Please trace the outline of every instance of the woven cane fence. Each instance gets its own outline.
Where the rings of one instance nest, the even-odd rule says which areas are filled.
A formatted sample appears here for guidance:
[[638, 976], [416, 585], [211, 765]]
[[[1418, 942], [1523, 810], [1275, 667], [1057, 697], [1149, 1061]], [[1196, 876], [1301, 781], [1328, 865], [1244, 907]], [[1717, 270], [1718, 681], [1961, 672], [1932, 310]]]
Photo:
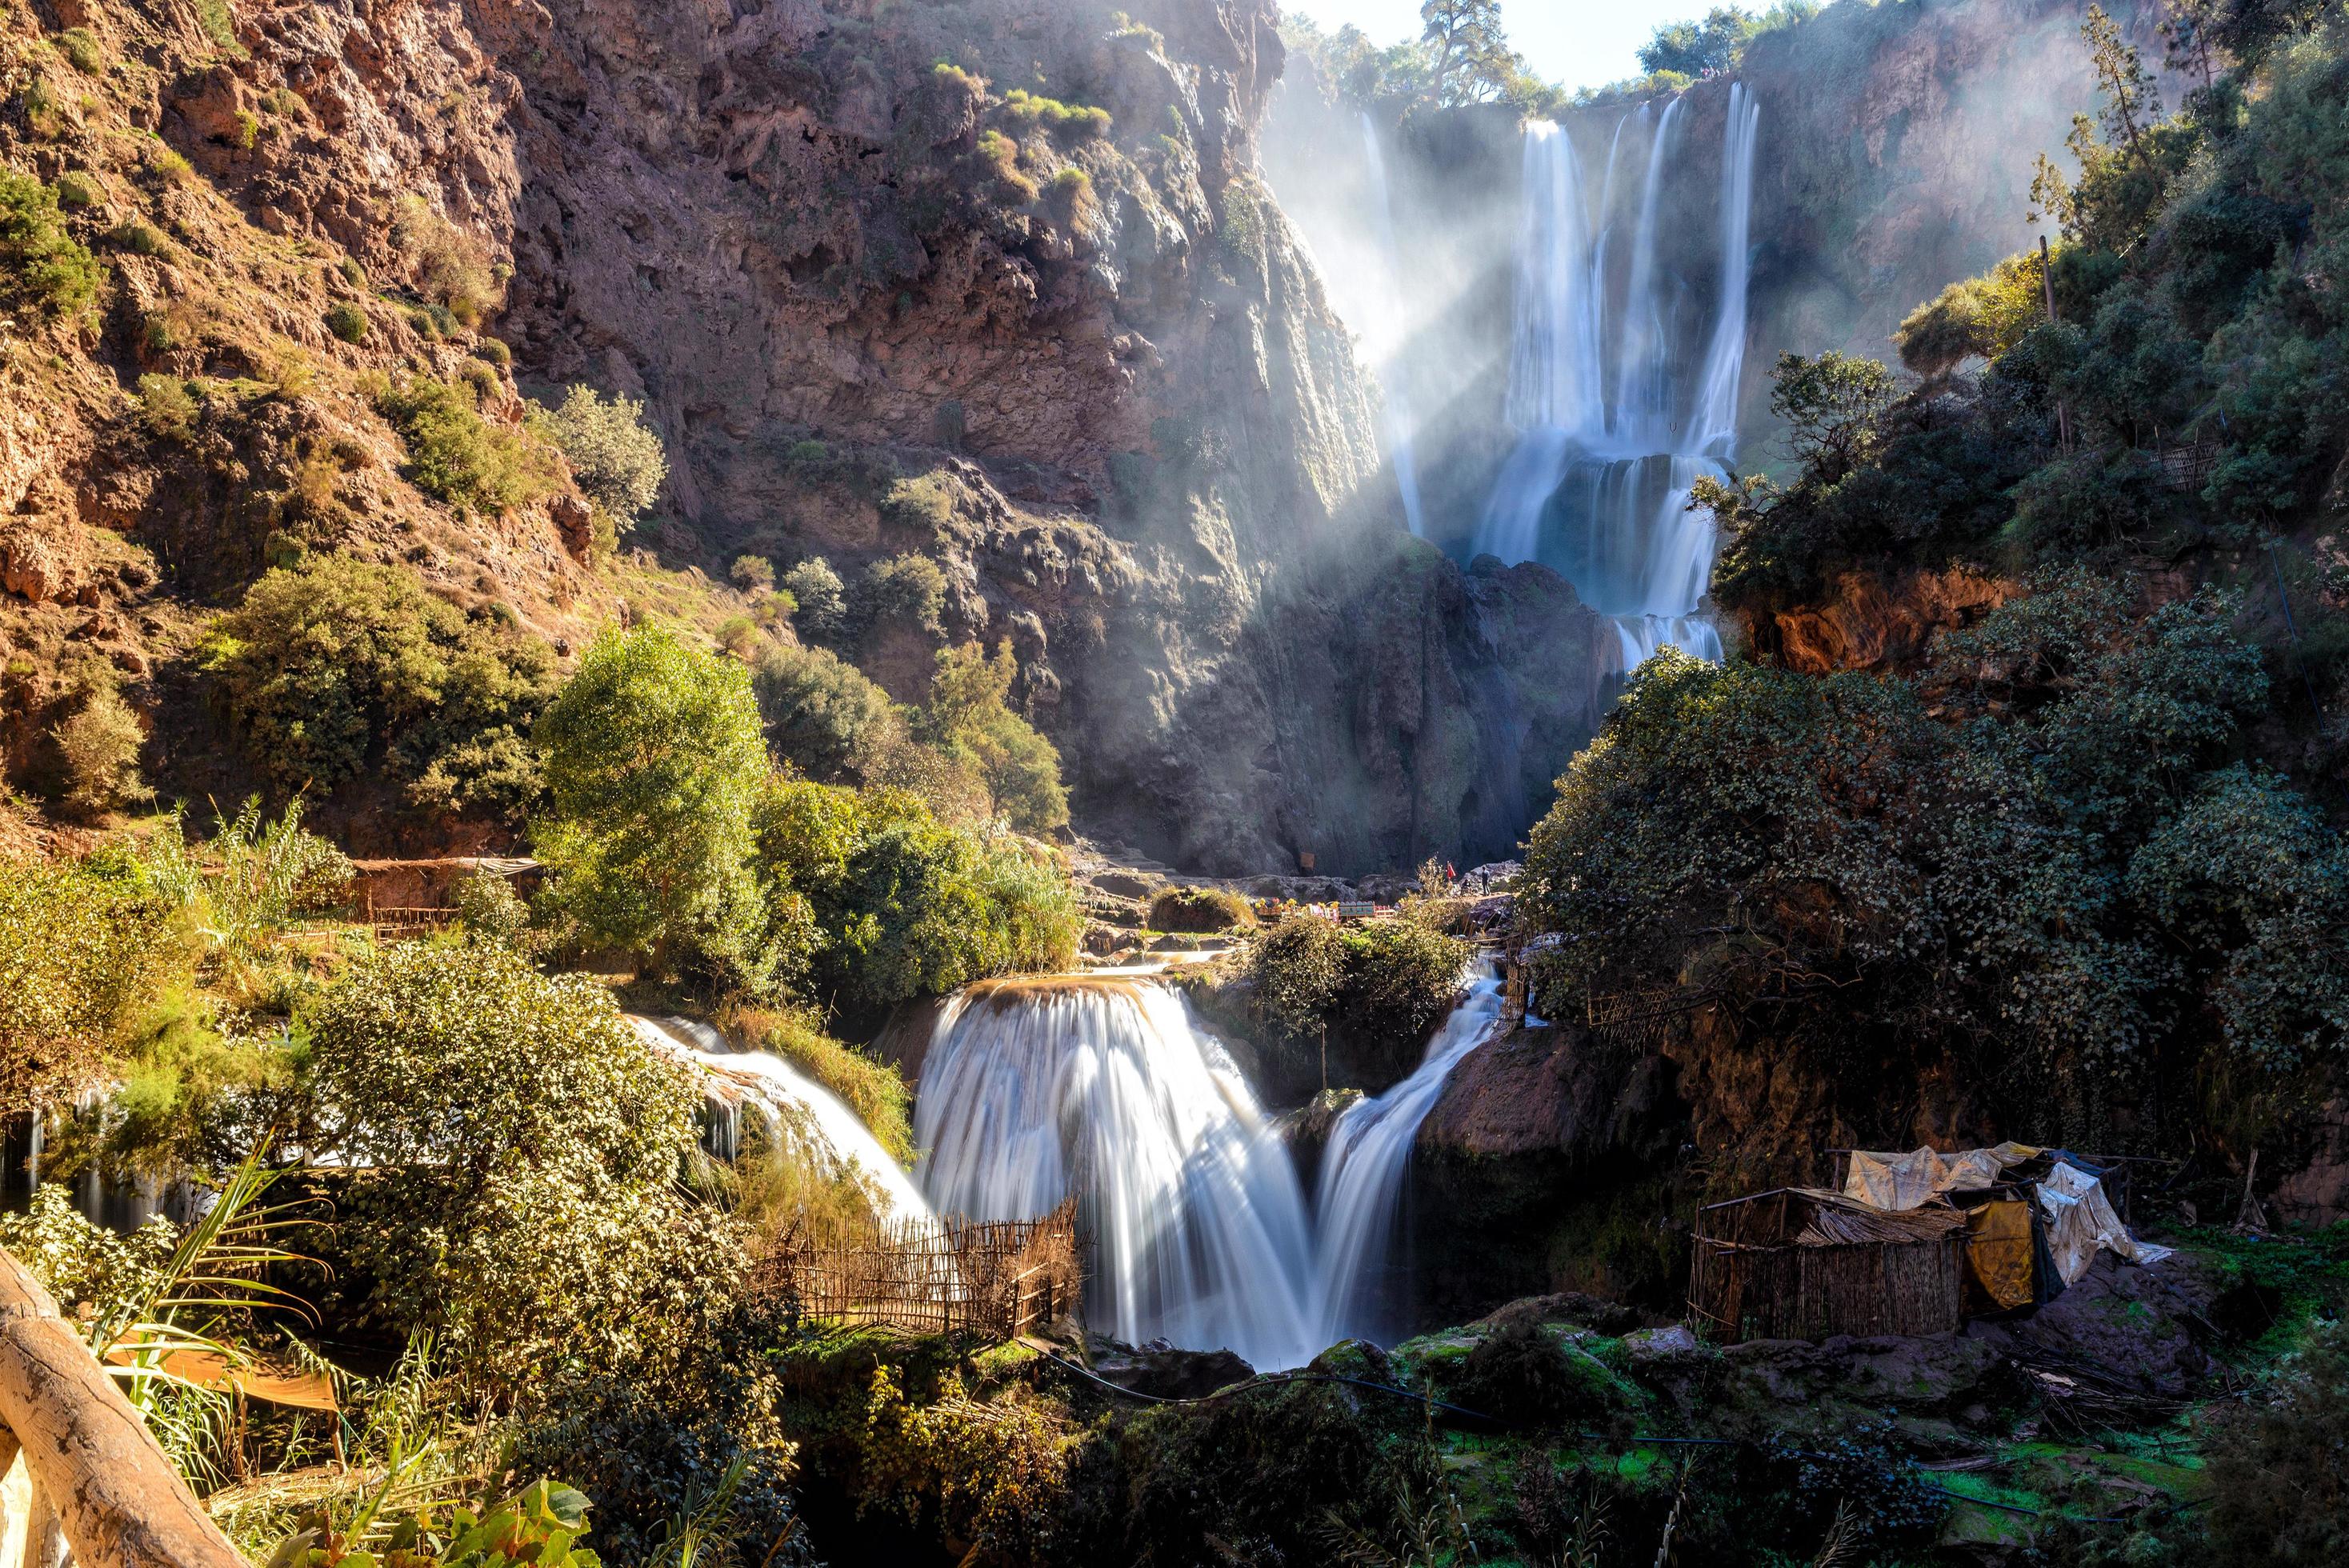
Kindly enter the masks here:
[[1027, 1222], [916, 1221], [895, 1222], [869, 1240], [820, 1245], [785, 1237], [761, 1264], [761, 1282], [793, 1322], [815, 1321], [878, 1327], [915, 1336], [970, 1336], [998, 1341], [1013, 1340], [1056, 1318], [1078, 1314], [1082, 1297], [1076, 1203], [1071, 1198], [1040, 1219]]
[[1692, 1317], [1719, 1340], [1733, 1343], [1749, 1338], [1824, 1339], [1832, 1336], [1921, 1336], [1953, 1331], [1961, 1325], [1967, 1236], [1963, 1214], [1943, 1209], [1893, 1213], [1872, 1210], [1831, 1192], [1807, 1189], [1784, 1189], [1707, 1208], [1699, 1214], [1688, 1303]]

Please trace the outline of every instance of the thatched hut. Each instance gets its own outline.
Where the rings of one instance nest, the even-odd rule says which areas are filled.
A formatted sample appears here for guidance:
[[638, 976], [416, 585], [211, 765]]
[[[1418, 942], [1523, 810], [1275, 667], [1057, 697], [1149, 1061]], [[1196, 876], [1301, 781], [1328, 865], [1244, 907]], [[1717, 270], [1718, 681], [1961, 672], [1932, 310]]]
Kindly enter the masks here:
[[1961, 1321], [1968, 1235], [1966, 1216], [1944, 1206], [1889, 1212], [1826, 1189], [1784, 1188], [1707, 1206], [1698, 1214], [1689, 1300], [1692, 1316], [1725, 1343], [1750, 1338], [1819, 1339], [1832, 1336], [1926, 1335], [1956, 1330]]

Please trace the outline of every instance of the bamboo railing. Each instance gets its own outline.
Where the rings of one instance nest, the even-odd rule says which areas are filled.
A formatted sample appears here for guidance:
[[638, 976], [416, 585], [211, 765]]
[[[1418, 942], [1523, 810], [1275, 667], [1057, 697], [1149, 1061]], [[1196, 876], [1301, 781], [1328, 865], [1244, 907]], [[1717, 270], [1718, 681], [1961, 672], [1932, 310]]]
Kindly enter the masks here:
[[1040, 1219], [1024, 1222], [973, 1222], [957, 1219], [900, 1222], [862, 1242], [822, 1246], [787, 1238], [761, 1261], [761, 1285], [793, 1321], [816, 1320], [886, 1328], [911, 1335], [973, 1335], [1008, 1343], [1042, 1324], [1081, 1309], [1081, 1275], [1075, 1202], [1071, 1198]]
[[0, 1473], [20, 1465], [29, 1491], [0, 1490], [0, 1510], [12, 1495], [27, 1498], [23, 1519], [7, 1518], [0, 1542], [23, 1544], [0, 1568], [59, 1568], [69, 1562], [82, 1568], [245, 1568], [243, 1558], [209, 1518], [116, 1385], [63, 1319], [50, 1295], [7, 1253], [0, 1251]]

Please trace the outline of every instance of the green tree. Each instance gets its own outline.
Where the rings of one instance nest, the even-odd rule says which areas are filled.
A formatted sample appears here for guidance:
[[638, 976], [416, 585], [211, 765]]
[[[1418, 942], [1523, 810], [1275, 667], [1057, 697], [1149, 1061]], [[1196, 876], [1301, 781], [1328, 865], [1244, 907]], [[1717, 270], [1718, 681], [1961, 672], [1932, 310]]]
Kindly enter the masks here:
[[202, 666], [219, 681], [230, 712], [256, 763], [282, 789], [333, 789], [366, 771], [379, 769], [400, 783], [408, 801], [421, 810], [489, 812], [518, 819], [538, 795], [540, 773], [526, 736], [555, 686], [552, 652], [535, 637], [466, 614], [428, 590], [410, 569], [338, 555], [309, 555], [295, 568], [274, 568], [254, 582], [237, 608], [220, 619], [201, 647]]
[[938, 651], [928, 700], [916, 716], [915, 735], [974, 769], [984, 780], [997, 810], [1020, 832], [1043, 833], [1066, 824], [1069, 814], [1055, 748], [1007, 704], [1018, 665], [1007, 641], [990, 656], [975, 644]]
[[782, 576], [782, 587], [795, 602], [794, 624], [804, 634], [820, 642], [828, 641], [839, 635], [845, 622], [846, 604], [843, 582], [823, 556], [813, 556], [794, 565]]
[[1521, 61], [1508, 46], [1497, 0], [1425, 0], [1421, 8], [1422, 41], [1432, 56], [1432, 87], [1436, 100], [1446, 107], [1485, 101], [1503, 95], [1521, 72]]
[[570, 387], [562, 403], [552, 410], [534, 406], [531, 419], [565, 457], [582, 490], [622, 528], [632, 525], [656, 500], [667, 474], [667, 461], [661, 438], [643, 422], [643, 403], [617, 394], [608, 399], [585, 385]]
[[62, 227], [57, 191], [28, 176], [0, 169], [0, 306], [19, 305], [57, 317], [76, 315], [94, 304], [106, 273], [102, 265]]
[[858, 670], [824, 649], [778, 644], [762, 652], [755, 667], [754, 688], [772, 750], [780, 759], [821, 783], [870, 782], [887, 752], [905, 742], [905, 726], [887, 695]]
[[1700, 21], [1689, 21], [1661, 26], [1637, 53], [1640, 65], [1648, 72], [1671, 71], [1694, 78], [1727, 71], [1735, 65], [1745, 45], [1763, 26], [1759, 19], [1741, 7], [1714, 7]]
[[1857, 467], [1869, 452], [1880, 420], [1896, 391], [1889, 370], [1879, 361], [1828, 350], [1812, 358], [1790, 353], [1782, 354], [1775, 368], [1770, 410], [1786, 425], [1786, 439], [1793, 453], [1821, 482], [1833, 483]]
[[533, 730], [544, 761], [549, 808], [532, 823], [533, 842], [551, 872], [551, 906], [595, 939], [639, 951], [662, 971], [693, 960], [736, 982], [763, 984], [768, 967], [757, 942], [765, 913], [750, 867], [750, 814], [765, 786], [768, 766], [748, 669], [688, 645], [664, 627], [646, 625], [601, 634]]
[[483, 419], [474, 387], [420, 375], [379, 391], [377, 407], [398, 431], [409, 450], [406, 476], [419, 490], [454, 507], [502, 513], [544, 495], [557, 482], [545, 449], [525, 433]]
[[603, 987], [585, 976], [544, 977], [523, 957], [496, 944], [399, 944], [353, 967], [305, 1012], [308, 1146], [365, 1170], [340, 1206], [338, 1234], [377, 1307], [401, 1327], [438, 1331], [459, 1365], [506, 1392], [560, 1366], [620, 1358], [664, 1331], [664, 1319], [642, 1311], [680, 1269], [726, 1269], [675, 1185], [680, 1161], [692, 1147], [698, 1089], [681, 1065], [642, 1041]]
[[168, 944], [163, 902], [150, 893], [133, 870], [109, 859], [89, 863], [40, 859], [0, 859], [0, 1099], [16, 1106], [31, 1104], [94, 1078], [124, 1016], [160, 984]]

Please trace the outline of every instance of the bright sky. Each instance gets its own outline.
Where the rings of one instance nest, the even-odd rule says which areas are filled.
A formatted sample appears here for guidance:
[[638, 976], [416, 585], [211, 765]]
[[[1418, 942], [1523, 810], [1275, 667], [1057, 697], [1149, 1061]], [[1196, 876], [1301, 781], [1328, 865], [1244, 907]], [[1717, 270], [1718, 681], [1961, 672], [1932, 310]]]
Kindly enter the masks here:
[[[1661, 25], [1699, 17], [1717, 0], [1502, 0], [1501, 14], [1513, 45], [1537, 76], [1571, 88], [1602, 85], [1639, 73], [1635, 52]], [[1351, 22], [1381, 46], [1416, 36], [1420, 31], [1419, 0], [1281, 0], [1285, 9], [1307, 15], [1329, 30]]]

